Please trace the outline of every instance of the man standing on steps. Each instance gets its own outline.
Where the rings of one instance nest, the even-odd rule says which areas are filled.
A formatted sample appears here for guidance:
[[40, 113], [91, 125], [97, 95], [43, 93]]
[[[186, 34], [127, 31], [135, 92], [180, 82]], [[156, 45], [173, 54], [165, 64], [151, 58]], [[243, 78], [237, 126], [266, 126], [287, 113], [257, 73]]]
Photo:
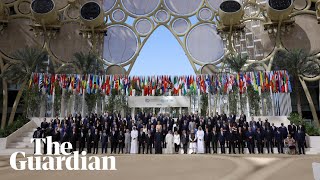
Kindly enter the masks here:
[[271, 149], [271, 151], [272, 155], [273, 153], [273, 149], [274, 145], [273, 147], [274, 138], [273, 135], [274, 137], [272, 130], [271, 132], [269, 127], [268, 126], [265, 133], [266, 147], [269, 155]]
[[283, 148], [284, 144], [283, 143], [284, 139], [281, 132], [280, 133], [280, 129], [278, 128], [275, 134], [275, 140], [279, 155], [281, 152], [283, 155], [284, 151], [283, 153]]
[[226, 136], [224, 132], [223, 128], [220, 129], [220, 133], [218, 137], [218, 138], [220, 145], [221, 150], [221, 154], [225, 154], [225, 146]]
[[[40, 138], [41, 138], [42, 134], [41, 132], [41, 128], [39, 127], [34, 131], [33, 136], [34, 139]], [[35, 141], [35, 139], [34, 141], [34, 154], [36, 150]]]
[[125, 142], [124, 140], [125, 146], [125, 152], [126, 154], [130, 153], [130, 144], [131, 136], [129, 130], [130, 129], [126, 129], [126, 132], [124, 136], [125, 136]]
[[218, 144], [218, 138], [219, 136], [217, 132], [216, 131], [216, 127], [214, 127], [212, 128], [211, 137], [211, 142], [213, 150], [213, 153], [216, 154], [217, 154], [218, 150], [217, 152]]
[[212, 135], [209, 131], [207, 127], [205, 133], [204, 137], [205, 145], [205, 153], [207, 153], [211, 154], [211, 150], [210, 146], [211, 140], [212, 139], [211, 136]]
[[101, 135], [101, 153], [107, 153], [108, 145], [108, 135], [106, 131], [106, 129], [104, 129], [102, 134]]
[[100, 135], [97, 128], [96, 130], [95, 128], [95, 132], [93, 136], [93, 143], [94, 141], [93, 146], [93, 154], [98, 154], [98, 147], [100, 139]]
[[187, 154], [188, 144], [189, 137], [188, 136], [186, 133], [186, 130], [183, 130], [181, 137], [181, 143], [183, 147], [183, 151], [185, 151], [182, 153]]
[[296, 134], [296, 138], [295, 138], [298, 144], [299, 155], [300, 154], [305, 154], [305, 146], [304, 148], [305, 140], [305, 132], [304, 132], [299, 129], [297, 133]]
[[162, 134], [161, 134], [159, 129], [157, 127], [156, 131], [154, 141], [155, 139], [154, 147], [155, 145], [155, 154], [162, 154], [162, 145], [161, 147], [162, 143]]
[[248, 127], [248, 131], [246, 132], [247, 146], [248, 149], [250, 154], [254, 154], [255, 153], [254, 150], [254, 144], [255, 140], [254, 137], [254, 133], [251, 128], [252, 127]]

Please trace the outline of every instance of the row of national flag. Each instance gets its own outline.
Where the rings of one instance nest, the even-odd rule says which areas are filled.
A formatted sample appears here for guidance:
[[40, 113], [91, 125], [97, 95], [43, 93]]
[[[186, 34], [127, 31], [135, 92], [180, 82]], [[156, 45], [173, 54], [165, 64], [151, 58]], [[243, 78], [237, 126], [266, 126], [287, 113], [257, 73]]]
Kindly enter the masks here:
[[37, 87], [42, 90], [44, 90], [49, 94], [53, 94], [54, 90], [57, 86], [63, 89], [79, 94], [88, 93], [86, 94], [97, 93], [101, 93], [106, 95], [110, 95], [112, 90], [121, 91], [128, 96], [135, 95], [137, 91], [141, 92], [141, 95], [147, 96], [160, 95], [187, 95], [188, 93], [197, 94], [209, 93], [213, 94], [222, 93], [228, 93], [234, 89], [234, 87], [238, 88], [240, 93], [245, 93], [248, 86], [252, 86], [256, 91], [263, 92], [285, 93], [292, 92], [292, 89], [287, 71], [282, 70], [280, 71], [269, 71], [245, 72], [237, 74], [221, 73], [206, 75], [194, 75], [172, 76], [167, 75], [157, 76], [136, 76], [114, 75], [95, 75], [89, 74], [85, 75], [75, 74], [57, 74], [33, 73], [29, 83], [29, 87]]

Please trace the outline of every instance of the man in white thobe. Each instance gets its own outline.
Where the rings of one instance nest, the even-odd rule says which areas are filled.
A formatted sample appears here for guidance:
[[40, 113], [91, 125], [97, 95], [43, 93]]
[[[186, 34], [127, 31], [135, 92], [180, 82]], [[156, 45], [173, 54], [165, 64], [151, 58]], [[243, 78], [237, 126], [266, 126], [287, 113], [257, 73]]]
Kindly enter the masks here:
[[173, 154], [174, 140], [173, 135], [171, 129], [166, 136], [165, 138], [166, 146], [166, 153], [169, 154]]
[[135, 126], [134, 126], [132, 131], [131, 132], [131, 145], [130, 154], [137, 154], [138, 152], [138, 131], [137, 131]]
[[196, 134], [198, 142], [197, 140], [197, 153], [204, 153], [204, 131], [203, 131], [201, 126], [200, 125]]

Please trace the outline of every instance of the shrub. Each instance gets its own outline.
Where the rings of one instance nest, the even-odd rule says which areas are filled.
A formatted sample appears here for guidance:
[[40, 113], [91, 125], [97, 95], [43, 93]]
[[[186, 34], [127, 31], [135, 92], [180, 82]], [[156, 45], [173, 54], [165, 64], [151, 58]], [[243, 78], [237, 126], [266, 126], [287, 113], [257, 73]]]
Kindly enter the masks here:
[[296, 125], [300, 125], [300, 124], [305, 126], [306, 130], [306, 133], [310, 136], [319, 136], [320, 134], [320, 128], [318, 128], [312, 123], [308, 123], [297, 113], [291, 113], [288, 118], [288, 120]]
[[8, 136], [20, 128], [28, 122], [31, 120], [25, 117], [20, 116], [10, 125], [9, 125], [3, 129], [0, 130], [0, 138], [3, 138]]

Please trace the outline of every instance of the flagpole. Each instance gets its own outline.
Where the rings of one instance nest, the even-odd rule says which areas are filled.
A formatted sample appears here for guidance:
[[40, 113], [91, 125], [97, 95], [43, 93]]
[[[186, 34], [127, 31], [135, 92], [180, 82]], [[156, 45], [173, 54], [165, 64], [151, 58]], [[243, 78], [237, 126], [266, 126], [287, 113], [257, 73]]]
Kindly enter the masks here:
[[52, 102], [51, 113], [51, 117], [54, 117], [54, 111], [55, 97], [55, 87], [53, 88], [52, 97]]

